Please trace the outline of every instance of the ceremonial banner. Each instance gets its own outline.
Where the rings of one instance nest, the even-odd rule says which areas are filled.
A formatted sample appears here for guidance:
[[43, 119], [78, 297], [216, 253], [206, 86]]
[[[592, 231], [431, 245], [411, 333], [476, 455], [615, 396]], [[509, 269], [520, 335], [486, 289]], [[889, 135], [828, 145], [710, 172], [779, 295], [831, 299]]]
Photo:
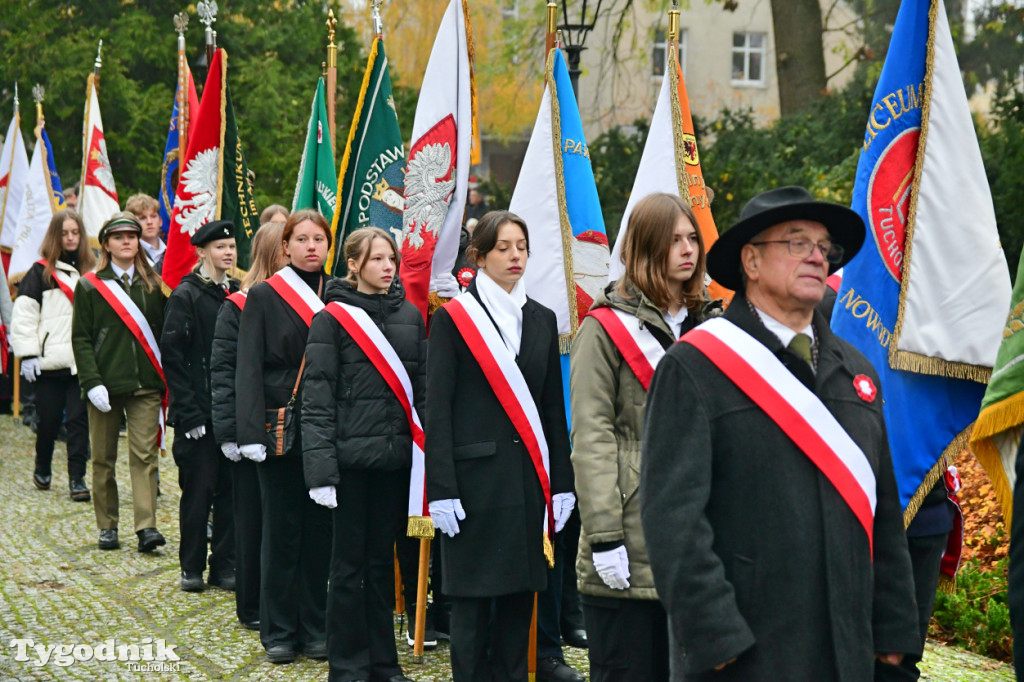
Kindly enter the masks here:
[[9, 268], [11, 249], [14, 244], [18, 216], [22, 202], [29, 171], [29, 163], [24, 140], [20, 128], [20, 115], [17, 96], [15, 102], [14, 116], [9, 126], [0, 157], [0, 249], [3, 253], [3, 264], [6, 272], [10, 272]]
[[311, 114], [304, 151], [300, 166], [292, 207], [293, 212], [300, 209], [314, 209], [319, 211], [329, 223], [333, 221], [337, 199], [337, 182], [335, 176], [332, 135], [328, 121], [324, 81], [320, 78], [314, 95]]
[[16, 225], [8, 276], [26, 272], [40, 256], [39, 250], [53, 215], [56, 211], [65, 207], [61, 184], [54, 164], [52, 147], [44, 128], [44, 122], [41, 117], [36, 129], [36, 141]]
[[[928, 491], [944, 474], [949, 463], [966, 445], [971, 424], [977, 415], [1009, 301], [1009, 281], [994, 222], [990, 198], [941, 0], [905, 0], [900, 8], [887, 57], [875, 93], [856, 176], [852, 205], [865, 221], [869, 236], [859, 254], [845, 267], [832, 318], [834, 331], [860, 349], [880, 373], [888, 436], [906, 524], [911, 521]], [[901, 333], [914, 350], [909, 356], [896, 348]]]
[[456, 260], [467, 193], [471, 154], [473, 99], [472, 56], [470, 52], [471, 34], [466, 0], [451, 0], [440, 25], [425, 72], [416, 111], [405, 179], [402, 251], [400, 276], [405, 287], [407, 299], [416, 305], [426, 320], [430, 296], [453, 298], [460, 290], [451, 271]]
[[166, 242], [168, 237], [172, 211], [174, 206], [180, 165], [179, 152], [180, 131], [179, 121], [183, 114], [187, 118], [189, 110], [194, 114], [200, 110], [194, 82], [190, 69], [187, 73], [188, 91], [188, 98], [185, 113], [179, 110], [180, 93], [176, 92], [163, 158], [160, 189], [158, 194], [159, 206], [159, 213], [161, 217], [163, 238]]
[[196, 262], [195, 250], [189, 240], [198, 228], [213, 220], [230, 220], [235, 224], [239, 268], [248, 269], [252, 237], [258, 227], [258, 216], [252, 194], [248, 171], [238, 134], [226, 79], [227, 53], [218, 48], [213, 59], [197, 115], [190, 121], [185, 165], [178, 184], [162, 274], [163, 280], [172, 290]]
[[1002, 331], [1002, 338], [992, 375], [981, 404], [981, 410], [971, 435], [970, 447], [992, 482], [1005, 517], [1007, 530], [1011, 527], [1013, 508], [1013, 491], [1016, 480], [1016, 460], [1024, 422], [1024, 334], [1020, 333], [1024, 328], [1024, 255], [1022, 255], [1013, 290], [1011, 304]]
[[580, 115], [565, 62], [560, 49], [549, 52], [546, 68], [546, 84], [534, 130], [524, 158], [523, 167], [508, 209], [523, 218], [530, 229], [531, 257], [524, 276], [528, 295], [554, 311], [557, 318], [564, 390], [568, 415], [569, 352], [580, 323], [608, 279], [609, 251], [602, 213]]
[[341, 275], [347, 272], [342, 250], [345, 239], [355, 229], [372, 226], [388, 230], [401, 244], [403, 228], [405, 151], [397, 119], [387, 59], [382, 38], [376, 37], [372, 44], [353, 119], [343, 154], [337, 185], [340, 190], [340, 202], [332, 223], [333, 241], [327, 263], [327, 273]]
[[[663, 80], [634, 184], [621, 221], [611, 257], [609, 276], [613, 282], [625, 274], [625, 266], [622, 260], [622, 247], [633, 208], [639, 200], [653, 193], [667, 193], [679, 196], [690, 205], [696, 217], [706, 251], [718, 239], [718, 232], [712, 214], [703, 177], [686, 87], [676, 49], [670, 49], [667, 73]], [[711, 297], [731, 300], [732, 292], [712, 281], [708, 286]]]
[[83, 129], [83, 160], [78, 212], [82, 219], [91, 244], [98, 249], [97, 238], [101, 227], [113, 214], [119, 211], [118, 197], [106, 147], [95, 82], [96, 77], [94, 73], [90, 73], [87, 80], [87, 93]]

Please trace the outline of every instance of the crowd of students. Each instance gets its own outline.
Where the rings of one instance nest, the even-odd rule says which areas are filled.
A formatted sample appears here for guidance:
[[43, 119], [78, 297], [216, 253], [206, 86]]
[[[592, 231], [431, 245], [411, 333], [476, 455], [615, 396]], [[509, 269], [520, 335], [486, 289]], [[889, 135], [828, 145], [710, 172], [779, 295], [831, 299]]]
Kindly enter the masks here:
[[[119, 426], [126, 420], [138, 550], [151, 551], [165, 542], [156, 526], [157, 458], [165, 422], [174, 428], [173, 453], [180, 483], [180, 589], [197, 593], [209, 585], [235, 590], [238, 622], [258, 632], [270, 662], [285, 664], [301, 656], [328, 660], [330, 680], [408, 680], [398, 663], [393, 624], [395, 548], [405, 534], [411, 487], [421, 486], [440, 539], [435, 599], [443, 594], [450, 605], [450, 648], [455, 680], [526, 680], [533, 594], [547, 590], [556, 540], [578, 503], [583, 526], [576, 571], [587, 617], [591, 680], [658, 680], [669, 678], [669, 622], [655, 590], [640, 522], [637, 488], [646, 392], [597, 318], [584, 319], [572, 355], [572, 431], [566, 419], [555, 314], [526, 295], [523, 278], [530, 256], [529, 227], [513, 213], [495, 210], [478, 217], [464, 257], [476, 272], [463, 293], [432, 314], [429, 344], [423, 318], [405, 296], [398, 274], [399, 249], [386, 230], [358, 229], [343, 244], [347, 274], [341, 278], [324, 272], [333, 233], [316, 211], [269, 208], [253, 241], [252, 266], [241, 282], [231, 277], [237, 254], [232, 223], [213, 221], [192, 235], [199, 262], [168, 297], [157, 272], [164, 252], [155, 199], [137, 195], [100, 230], [98, 262], [89, 248], [81, 221], [71, 209], [54, 215], [39, 262], [24, 276], [15, 302], [12, 341], [26, 381], [35, 383], [40, 422], [33, 482], [42, 489], [50, 485], [53, 436], [63, 416], [67, 429], [71, 498], [89, 499], [84, 477], [91, 443], [93, 500], [101, 550], [120, 547], [115, 466]], [[645, 326], [663, 348], [722, 308], [705, 291], [705, 251], [693, 214], [677, 197], [657, 193], [640, 201], [631, 215], [623, 249], [626, 273], [594, 303], [628, 324]], [[540, 679], [583, 679], [564, 664]], [[417, 448], [423, 467], [413, 473]]]

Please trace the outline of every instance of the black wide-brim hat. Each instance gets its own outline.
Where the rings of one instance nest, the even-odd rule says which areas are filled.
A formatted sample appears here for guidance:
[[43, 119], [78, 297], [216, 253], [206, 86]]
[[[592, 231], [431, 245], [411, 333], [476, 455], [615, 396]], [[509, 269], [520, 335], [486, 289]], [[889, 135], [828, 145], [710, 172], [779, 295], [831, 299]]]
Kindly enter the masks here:
[[231, 221], [223, 220], [216, 220], [208, 223], [197, 229], [191, 238], [190, 243], [194, 246], [201, 247], [212, 241], [235, 237], [235, 226]]
[[830, 264], [829, 274], [842, 267], [852, 259], [860, 249], [864, 241], [866, 232], [864, 222], [858, 214], [843, 205], [826, 202], [816, 201], [809, 191], [802, 187], [790, 186], [764, 192], [751, 199], [742, 209], [739, 221], [722, 234], [707, 253], [706, 264], [709, 275], [722, 286], [737, 291], [743, 289], [741, 253], [743, 247], [762, 231], [777, 224], [793, 220], [806, 220], [819, 222], [828, 228], [832, 242], [843, 246], [844, 256], [840, 263]]

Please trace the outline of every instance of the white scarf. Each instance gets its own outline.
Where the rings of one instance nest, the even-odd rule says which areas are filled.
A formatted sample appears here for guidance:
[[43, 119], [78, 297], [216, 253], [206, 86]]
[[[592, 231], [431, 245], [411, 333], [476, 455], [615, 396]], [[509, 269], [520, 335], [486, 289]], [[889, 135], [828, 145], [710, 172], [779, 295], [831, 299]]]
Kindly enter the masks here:
[[518, 357], [521, 343], [523, 313], [522, 308], [527, 300], [525, 283], [522, 279], [516, 282], [511, 292], [507, 292], [481, 269], [476, 274], [477, 292], [484, 306], [491, 315], [506, 346]]

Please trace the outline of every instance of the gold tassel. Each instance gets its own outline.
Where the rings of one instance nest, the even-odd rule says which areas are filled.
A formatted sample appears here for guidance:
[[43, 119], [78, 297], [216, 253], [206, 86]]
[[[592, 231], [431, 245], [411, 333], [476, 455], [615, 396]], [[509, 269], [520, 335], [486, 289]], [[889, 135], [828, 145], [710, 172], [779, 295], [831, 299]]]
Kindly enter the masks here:
[[543, 551], [548, 567], [553, 568], [555, 564], [554, 551], [553, 543], [546, 532], [543, 536]]
[[904, 511], [904, 520], [905, 528], [909, 526], [927, 495], [935, 484], [945, 473], [949, 466], [955, 459], [968, 445], [969, 437], [974, 425], [973, 421], [954, 438], [952, 442], [946, 447], [936, 463], [926, 476]]
[[422, 539], [433, 539], [435, 531], [431, 518], [424, 516], [412, 516], [408, 518], [407, 536]]
[[[971, 442], [970, 448], [975, 457], [986, 471], [1001, 471], [1003, 466], [1001, 455], [998, 448], [990, 437]], [[996, 476], [988, 475], [989, 480], [992, 484], [1003, 512], [1005, 527], [1008, 537], [1012, 526], [1013, 502], [1013, 490], [1004, 476]]]
[[992, 368], [959, 362], [953, 362], [908, 351], [898, 350], [890, 340], [889, 364], [894, 369], [923, 374], [973, 381], [985, 384], [989, 382], [992, 372]]
[[955, 576], [951, 577], [945, 574], [940, 574], [937, 589], [946, 594], [953, 594], [956, 590], [956, 583]]
[[428, 316], [433, 314], [438, 309], [442, 307], [452, 299], [450, 298], [440, 296], [435, 290], [428, 293]]
[[1024, 390], [1001, 401], [987, 406], [982, 409], [975, 423], [975, 429], [971, 436], [972, 445], [980, 440], [1020, 425], [1024, 422]]

